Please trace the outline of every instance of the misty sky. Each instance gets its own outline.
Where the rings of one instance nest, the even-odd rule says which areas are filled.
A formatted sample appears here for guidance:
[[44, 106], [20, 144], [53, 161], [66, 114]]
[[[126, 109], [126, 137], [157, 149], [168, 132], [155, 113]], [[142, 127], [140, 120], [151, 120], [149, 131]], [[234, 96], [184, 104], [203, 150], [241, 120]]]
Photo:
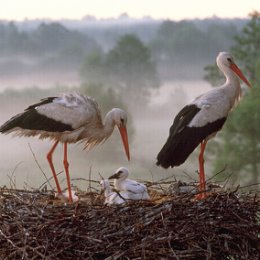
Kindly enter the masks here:
[[150, 16], [154, 18], [160, 18], [178, 20], [188, 18], [202, 18], [216, 16], [223, 18], [232, 18], [237, 17], [241, 18], [245, 17], [254, 10], [260, 10], [260, 0], [216, 0], [212, 1], [208, 0], [43, 0], [11, 0], [5, 1], [0, 0], [0, 19], [13, 20], [19, 20], [39, 18], [44, 18], [59, 19], [63, 18], [74, 19], [80, 19], [85, 16], [90, 15], [100, 18], [105, 18], [118, 17], [121, 13], [126, 13], [130, 16], [136, 18], [140, 18], [144, 16]]

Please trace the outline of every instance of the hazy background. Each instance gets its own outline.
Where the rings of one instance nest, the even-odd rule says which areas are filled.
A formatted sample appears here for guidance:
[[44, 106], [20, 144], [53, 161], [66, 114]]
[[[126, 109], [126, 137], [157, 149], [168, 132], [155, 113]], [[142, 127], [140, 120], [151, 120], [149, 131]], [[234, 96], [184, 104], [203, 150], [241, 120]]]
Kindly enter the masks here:
[[[195, 1], [182, 1], [177, 12], [177, 1], [153, 1], [158, 4], [144, 1], [131, 5], [129, 1], [98, 1], [100, 6], [106, 2], [110, 3], [105, 15], [106, 6], [96, 9], [92, 6], [81, 8], [82, 1], [72, 1], [84, 15], [77, 12], [64, 2], [56, 1], [52, 6], [48, 0], [43, 7], [39, 1], [23, 1], [23, 7], [20, 2], [8, 1], [7, 6], [0, 7], [0, 88], [0, 97], [1, 105], [0, 120], [1, 124], [33, 103], [44, 97], [55, 95], [61, 92], [79, 90], [85, 80], [81, 73], [84, 63], [91, 54], [98, 52], [104, 55], [114, 48], [120, 39], [127, 34], [134, 34], [149, 50], [158, 74], [159, 83], [157, 87], [149, 89], [149, 97], [143, 103], [137, 105], [124, 97], [124, 91], [121, 95], [129, 114], [131, 161], [127, 162], [117, 129], [106, 143], [88, 152], [82, 151], [83, 145], [69, 145], [70, 172], [72, 178], [87, 177], [92, 166], [92, 178], [99, 179], [98, 172], [107, 178], [120, 166], [129, 166], [132, 178], [147, 180], [158, 180], [173, 175], [178, 179], [187, 179], [187, 174], [197, 181], [197, 169], [196, 152], [182, 166], [174, 169], [163, 170], [155, 166], [156, 156], [165, 142], [174, 117], [180, 108], [198, 95], [212, 87], [204, 79], [204, 67], [215, 62], [215, 58], [218, 52], [228, 50], [233, 42], [233, 37], [248, 21], [247, 14], [254, 8], [260, 7], [258, 1], [247, 1], [249, 5], [237, 4], [231, 13], [220, 13], [229, 9], [221, 6], [221, 0], [206, 11], [207, 1], [196, 1], [202, 7], [200, 12], [200, 8], [183, 8], [182, 4], [191, 4]], [[41, 141], [36, 138], [22, 138], [0, 135], [1, 148], [0, 153], [0, 186], [10, 186], [10, 175], [18, 187], [23, 187], [26, 183], [30, 186], [37, 188], [45, 181], [44, 177], [36, 163], [28, 145], [29, 143], [38, 161], [46, 175], [52, 176], [45, 156], [52, 144], [49, 140]], [[61, 144], [54, 155], [57, 172], [63, 171], [63, 154]], [[87, 182], [74, 180], [75, 185], [86, 188]], [[211, 162], [206, 160], [206, 171], [211, 175]], [[171, 13], [183, 14], [175, 18]], [[101, 105], [103, 115], [107, 112]], [[173, 39], [172, 34], [179, 35]], [[178, 31], [170, 31], [174, 27]], [[229, 1], [230, 5], [236, 1]], [[110, 10], [112, 4], [115, 7]]]

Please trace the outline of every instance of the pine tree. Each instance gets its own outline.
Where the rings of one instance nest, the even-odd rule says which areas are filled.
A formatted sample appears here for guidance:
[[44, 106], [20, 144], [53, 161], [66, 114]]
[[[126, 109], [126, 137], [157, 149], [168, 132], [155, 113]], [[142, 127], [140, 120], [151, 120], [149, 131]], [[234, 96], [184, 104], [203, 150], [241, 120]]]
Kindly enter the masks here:
[[219, 135], [221, 140], [212, 144], [211, 149], [216, 155], [215, 166], [216, 172], [225, 165], [234, 172], [232, 177], [248, 183], [257, 183], [259, 178], [260, 162], [260, 12], [255, 12], [250, 15], [251, 19], [239, 35], [235, 37], [235, 45], [231, 48], [231, 52], [251, 83], [253, 87], [243, 96], [241, 101], [234, 111], [232, 111], [222, 131]]

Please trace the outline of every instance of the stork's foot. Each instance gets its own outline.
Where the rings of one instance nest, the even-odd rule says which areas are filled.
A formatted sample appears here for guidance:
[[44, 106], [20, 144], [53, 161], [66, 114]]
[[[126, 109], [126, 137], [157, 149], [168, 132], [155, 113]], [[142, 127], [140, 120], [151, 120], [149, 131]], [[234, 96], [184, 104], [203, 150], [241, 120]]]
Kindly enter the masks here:
[[201, 200], [206, 199], [209, 195], [209, 193], [203, 192], [198, 194], [197, 194], [194, 196], [196, 200]]
[[71, 189], [72, 195], [72, 196], [70, 199], [69, 192], [67, 189], [66, 191], [64, 191], [60, 193], [55, 193], [55, 198], [57, 198], [64, 202], [65, 203], [75, 203], [79, 201], [79, 197], [77, 195], [76, 191], [72, 190]]

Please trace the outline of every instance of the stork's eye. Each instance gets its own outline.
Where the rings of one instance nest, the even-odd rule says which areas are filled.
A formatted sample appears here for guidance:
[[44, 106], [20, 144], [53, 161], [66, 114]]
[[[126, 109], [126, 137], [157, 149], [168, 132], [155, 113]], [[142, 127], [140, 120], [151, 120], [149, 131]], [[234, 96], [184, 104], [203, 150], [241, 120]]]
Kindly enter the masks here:
[[231, 58], [227, 58], [227, 61], [231, 63], [232, 61], [232, 59]]
[[124, 119], [122, 117], [120, 120], [123, 125], [124, 123]]

